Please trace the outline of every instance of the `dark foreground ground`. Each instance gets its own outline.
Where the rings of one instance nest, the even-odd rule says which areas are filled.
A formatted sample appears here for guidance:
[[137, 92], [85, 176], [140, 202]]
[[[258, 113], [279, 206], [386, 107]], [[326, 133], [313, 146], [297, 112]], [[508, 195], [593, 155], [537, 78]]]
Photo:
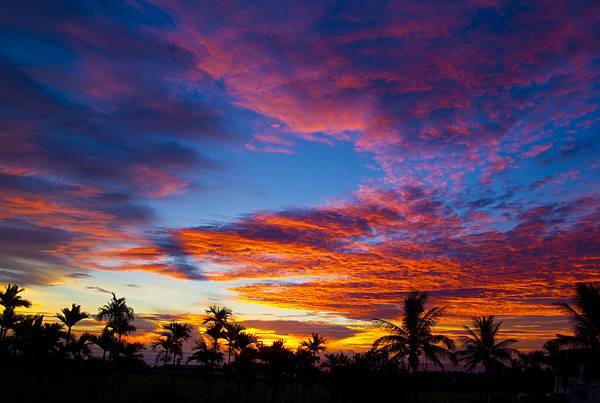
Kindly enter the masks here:
[[552, 388], [552, 380], [545, 375], [531, 379], [521, 379], [513, 377], [498, 378], [488, 387], [484, 378], [476, 374], [452, 373], [429, 373], [416, 376], [402, 375], [347, 377], [341, 379], [328, 376], [313, 376], [302, 379], [278, 379], [249, 376], [244, 377], [199, 371], [117, 368], [100, 364], [31, 362], [27, 363], [3, 362], [0, 366], [0, 402], [193, 402], [288, 402], [292, 403], [321, 402], [357, 402], [464, 403], [488, 402], [488, 389], [491, 403], [517, 402], [517, 393], [528, 392], [530, 402], [565, 402], [561, 399], [544, 397]]

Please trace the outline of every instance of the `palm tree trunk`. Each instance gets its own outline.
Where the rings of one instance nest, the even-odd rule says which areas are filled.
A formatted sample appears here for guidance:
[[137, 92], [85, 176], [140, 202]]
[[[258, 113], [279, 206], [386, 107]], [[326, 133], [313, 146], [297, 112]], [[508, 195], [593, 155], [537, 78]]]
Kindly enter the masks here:
[[67, 334], [66, 336], [65, 349], [70, 344], [71, 330], [71, 326], [68, 326]]

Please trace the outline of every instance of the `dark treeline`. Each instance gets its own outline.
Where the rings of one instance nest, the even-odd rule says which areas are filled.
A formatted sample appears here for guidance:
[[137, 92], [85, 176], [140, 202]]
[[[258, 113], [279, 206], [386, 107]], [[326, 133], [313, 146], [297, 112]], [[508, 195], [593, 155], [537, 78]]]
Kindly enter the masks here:
[[[396, 323], [376, 318], [372, 323], [384, 331], [367, 352], [350, 354], [327, 352], [327, 339], [315, 332], [294, 349], [281, 340], [267, 344], [232, 320], [232, 310], [226, 307], [209, 306], [204, 320], [205, 330], [198, 338], [192, 338], [192, 324], [173, 321], [162, 326], [162, 333], [149, 345], [127, 341], [127, 336], [135, 332], [134, 312], [125, 299], [112, 294], [111, 299], [99, 309], [94, 318], [105, 325], [97, 334], [73, 332], [79, 322], [92, 316], [75, 303], [55, 315], [59, 322], [47, 323], [42, 315], [23, 315], [16, 312], [21, 308], [29, 308], [32, 303], [21, 296], [23, 288], [10, 284], [0, 294], [0, 303], [3, 308], [0, 320], [1, 385], [6, 401], [146, 401], [299, 402], [318, 401], [345, 402], [386, 399], [410, 402], [514, 402], [520, 393], [530, 401], [568, 401], [569, 389], [575, 380], [585, 386], [600, 379], [600, 287], [592, 284], [578, 284], [572, 303], [561, 302], [558, 306], [569, 318], [573, 324], [572, 335], [559, 335], [545, 344], [543, 350], [524, 353], [514, 348], [517, 340], [501, 338], [501, 322], [491, 316], [474, 317], [458, 340], [436, 333], [436, 327], [446, 311], [444, 307], [426, 308], [427, 294], [415, 292], [405, 298], [401, 323]], [[156, 352], [153, 365], [147, 365], [143, 354], [148, 351]], [[184, 343], [192, 340], [192, 349], [184, 361]]]

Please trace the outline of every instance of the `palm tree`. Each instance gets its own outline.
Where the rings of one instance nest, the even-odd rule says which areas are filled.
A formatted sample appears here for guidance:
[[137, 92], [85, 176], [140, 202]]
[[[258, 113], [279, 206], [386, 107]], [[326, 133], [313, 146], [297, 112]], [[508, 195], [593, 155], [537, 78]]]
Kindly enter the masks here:
[[134, 319], [134, 310], [126, 304], [126, 298], [117, 298], [115, 293], [111, 293], [112, 297], [108, 304], [106, 304], [98, 309], [97, 319], [102, 320], [106, 317], [109, 321], [121, 318], [125, 318], [131, 321]]
[[262, 362], [270, 379], [273, 384], [273, 396], [272, 401], [277, 401], [275, 395], [283, 378], [287, 375], [289, 375], [294, 368], [295, 360], [295, 355], [293, 351], [285, 346], [285, 341], [281, 339], [280, 340], [276, 340], [270, 345], [258, 344], [258, 357]]
[[576, 294], [572, 305], [565, 302], [559, 303], [560, 310], [567, 314], [573, 325], [573, 335], [566, 335], [558, 334], [556, 339], [552, 340], [549, 344], [553, 344], [558, 348], [564, 347], [575, 355], [579, 357], [588, 371], [595, 373], [596, 371], [600, 372], [600, 284], [584, 283], [576, 285]]
[[67, 349], [72, 355], [74, 359], [79, 360], [86, 358], [90, 358], [91, 354], [90, 344], [92, 344], [95, 338], [91, 334], [86, 332], [81, 335], [77, 338], [73, 338], [67, 347]]
[[207, 315], [202, 324], [209, 325], [205, 331], [214, 339], [213, 349], [217, 350], [218, 344], [218, 339], [223, 338], [225, 325], [228, 323], [229, 319], [233, 312], [232, 312], [231, 308], [215, 305], [211, 305], [206, 311]]
[[19, 294], [25, 290], [14, 284], [15, 285], [9, 283], [6, 286], [4, 291], [0, 291], [0, 305], [4, 307], [0, 320], [0, 342], [4, 338], [8, 330], [12, 328], [20, 319], [21, 317], [14, 312], [15, 308], [23, 307], [27, 308], [31, 306], [31, 301], [22, 298]]
[[14, 327], [22, 318], [22, 316], [15, 313], [13, 309], [5, 309], [0, 315], [0, 343], [6, 335], [6, 334], [9, 329], [14, 329]]
[[131, 343], [120, 343], [120, 353], [122, 357], [121, 359], [127, 363], [131, 364], [142, 365], [144, 364], [144, 357], [142, 351], [145, 350], [145, 346], [139, 342], [135, 342]]
[[312, 357], [313, 365], [315, 365], [321, 359], [318, 355], [320, 351], [325, 351], [326, 338], [323, 336], [321, 336], [317, 333], [311, 333], [311, 337], [301, 342], [301, 347], [304, 348], [312, 353]]
[[112, 320], [107, 323], [107, 327], [115, 334], [117, 335], [117, 341], [121, 343], [122, 337], [128, 334], [136, 331], [136, 327], [130, 323], [129, 319], [122, 317], [124, 318], [119, 318]]
[[117, 342], [114, 337], [114, 335], [109, 329], [105, 327], [102, 331], [100, 335], [94, 335], [92, 340], [94, 344], [95, 344], [103, 350], [103, 360], [107, 360], [106, 359], [107, 352], [110, 352], [114, 350], [117, 344]]
[[445, 313], [445, 307], [434, 307], [425, 313], [425, 303], [429, 296], [425, 293], [414, 292], [405, 298], [403, 320], [400, 326], [383, 319], [374, 319], [375, 326], [388, 330], [389, 334], [376, 339], [372, 347], [394, 355], [395, 358], [402, 358], [408, 356], [409, 369], [414, 373], [418, 371], [420, 361], [419, 357], [423, 355], [437, 365], [443, 368], [441, 358], [448, 357], [452, 359], [451, 351], [454, 347], [454, 342], [446, 336], [432, 334], [433, 329]]
[[219, 339], [223, 337], [223, 329], [217, 326], [213, 325], [207, 328], [205, 333], [213, 339], [213, 350], [218, 352], [219, 348]]
[[25, 290], [16, 285], [8, 284], [4, 291], [0, 291], [0, 304], [6, 309], [13, 309], [19, 307], [25, 307], [27, 308], [31, 306], [31, 302], [22, 298], [19, 294]]
[[508, 339], [498, 342], [496, 338], [503, 321], [496, 322], [493, 316], [482, 316], [473, 318], [472, 323], [473, 327], [465, 326], [468, 336], [463, 336], [462, 339], [464, 349], [456, 353], [456, 357], [460, 360], [466, 362], [467, 370], [471, 370], [479, 364], [483, 365], [488, 375], [497, 370], [504, 368], [516, 350], [508, 346], [518, 342], [514, 339]]
[[240, 332], [237, 336], [233, 341], [233, 350], [238, 356], [242, 355], [249, 350], [257, 351], [255, 347], [259, 340], [259, 336], [245, 332]]
[[236, 340], [245, 329], [245, 327], [239, 324], [226, 323], [224, 326], [225, 330], [222, 337], [224, 338], [227, 343], [228, 359], [228, 364], [232, 363], [231, 362], [231, 355], [233, 348], [234, 344]]
[[58, 353], [62, 348], [60, 341], [64, 336], [62, 329], [63, 325], [59, 323], [43, 323], [43, 315], [26, 315], [14, 326], [14, 345], [15, 349], [21, 356], [33, 358], [37, 358]]
[[200, 362], [210, 369], [214, 368], [217, 364], [223, 360], [223, 353], [220, 352], [209, 346], [203, 338], [194, 339], [194, 345], [192, 348], [193, 352], [186, 362], [195, 361]]
[[103, 306], [98, 309], [97, 319], [102, 321], [105, 317], [108, 319], [106, 327], [110, 329], [114, 333], [118, 335], [118, 341], [120, 342], [123, 335], [125, 335], [136, 330], [136, 328], [131, 323], [134, 319], [134, 310], [127, 305], [125, 298], [117, 298], [114, 292], [112, 293], [112, 297], [108, 304]]
[[73, 303], [71, 308], [66, 307], [61, 310], [62, 313], [58, 313], [56, 316], [67, 328], [66, 340], [66, 344], [69, 344], [71, 337], [71, 331], [72, 327], [82, 320], [91, 317], [88, 313], [82, 311], [81, 306]]
[[351, 363], [351, 358], [343, 353], [332, 353], [330, 354], [325, 354], [326, 361], [321, 364], [321, 368], [328, 368], [332, 372], [336, 371], [341, 368], [347, 368]]
[[156, 358], [156, 362], [162, 358], [164, 363], [163, 365], [166, 367], [168, 358], [169, 351], [173, 350], [175, 345], [171, 334], [167, 334], [156, 338], [154, 342], [151, 345], [152, 349], [159, 352]]
[[203, 322], [206, 325], [211, 325], [216, 327], [222, 330], [228, 322], [233, 312], [232, 312], [231, 308], [222, 306], [215, 305], [211, 305], [206, 311], [207, 315]]
[[163, 329], [167, 330], [170, 334], [171, 344], [171, 350], [173, 354], [173, 365], [175, 365], [176, 358], [177, 356], [181, 357], [182, 353], [182, 348], [183, 342], [188, 340], [191, 336], [191, 332], [192, 328], [191, 325], [185, 323], [171, 322], [169, 324], [163, 325]]

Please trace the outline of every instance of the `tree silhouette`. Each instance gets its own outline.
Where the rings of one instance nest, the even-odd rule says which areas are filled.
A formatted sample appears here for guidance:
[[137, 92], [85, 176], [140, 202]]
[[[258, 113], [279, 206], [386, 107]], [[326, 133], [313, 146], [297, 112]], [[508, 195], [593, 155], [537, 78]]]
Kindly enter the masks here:
[[47, 324], [43, 323], [43, 315], [26, 315], [14, 326], [13, 331], [14, 347], [18, 355], [30, 358], [38, 358], [57, 354], [62, 348], [60, 341], [63, 337], [62, 324], [57, 323]]
[[384, 319], [374, 319], [375, 326], [388, 330], [389, 334], [378, 338], [372, 346], [392, 355], [396, 358], [408, 357], [409, 370], [414, 373], [418, 371], [420, 361], [419, 357], [423, 355], [429, 360], [442, 368], [444, 367], [441, 359], [447, 357], [452, 358], [451, 351], [454, 347], [454, 342], [446, 336], [432, 334], [433, 329], [446, 312], [444, 307], [434, 307], [425, 313], [425, 304], [428, 298], [426, 293], [414, 292], [405, 298], [402, 324], [399, 326]]
[[326, 337], [321, 336], [317, 333], [311, 333], [311, 337], [301, 342], [301, 347], [311, 352], [312, 356], [313, 366], [320, 360], [319, 352], [326, 350], [325, 343], [326, 345]]
[[135, 331], [137, 329], [131, 323], [134, 319], [134, 310], [126, 304], [126, 298], [117, 298], [115, 293], [111, 293], [112, 297], [108, 304], [103, 306], [98, 309], [97, 319], [102, 320], [108, 318], [106, 326], [112, 333], [117, 335], [118, 341], [120, 342], [123, 336]]
[[572, 306], [566, 302], [562, 302], [558, 305], [563, 312], [568, 316], [573, 326], [573, 335], [566, 335], [558, 334], [556, 338], [548, 343], [548, 347], [556, 346], [558, 349], [565, 348], [581, 362], [588, 375], [600, 375], [600, 285], [589, 283], [576, 284], [576, 292]]
[[164, 365], [166, 366], [169, 352], [173, 353], [173, 365], [175, 365], [177, 357], [182, 357], [183, 350], [182, 349], [183, 342], [187, 340], [191, 337], [191, 325], [183, 323], [171, 322], [162, 326], [167, 332], [157, 338], [152, 344], [152, 349], [159, 351], [159, 355], [157, 357], [157, 361], [161, 356], [164, 360]]
[[183, 342], [188, 340], [191, 336], [191, 332], [192, 328], [191, 325], [184, 323], [172, 322], [162, 327], [166, 330], [170, 332], [173, 346], [173, 364], [175, 364], [176, 357], [182, 358], [182, 348]]
[[207, 328], [207, 334], [209, 328], [211, 333], [210, 335], [214, 341], [214, 348], [216, 351], [218, 344], [218, 339], [223, 338], [225, 326], [228, 322], [230, 317], [232, 314], [232, 310], [227, 307], [215, 305], [211, 305], [206, 311], [207, 315], [203, 322], [205, 325], [209, 325]]
[[294, 352], [285, 346], [285, 340], [281, 339], [272, 342], [272, 345], [258, 344], [258, 356], [265, 366], [268, 372], [273, 379], [280, 379], [285, 374], [290, 372], [294, 362]]
[[192, 353], [186, 362], [196, 361], [202, 364], [206, 367], [210, 369], [214, 368], [219, 363], [223, 360], [223, 352], [217, 351], [213, 348], [208, 346], [207, 342], [202, 338], [194, 339], [194, 344], [192, 348]]
[[138, 342], [129, 343], [125, 342], [117, 342], [115, 349], [117, 353], [115, 356], [117, 362], [130, 366], [134, 366], [145, 365], [144, 361], [144, 357], [142, 351], [145, 350], [145, 346], [142, 343]]
[[465, 326], [468, 335], [462, 337], [463, 346], [463, 350], [456, 352], [456, 357], [461, 361], [465, 362], [467, 370], [471, 370], [480, 364], [483, 365], [487, 375], [506, 367], [516, 350], [508, 346], [516, 343], [516, 339], [508, 339], [498, 342], [496, 338], [503, 321], [496, 322], [493, 316], [480, 316], [472, 319], [472, 327]]
[[231, 323], [226, 323], [224, 326], [225, 331], [222, 336], [225, 340], [227, 344], [228, 361], [227, 359], [228, 364], [231, 363], [231, 356], [236, 340], [245, 329], [245, 327], [239, 324]]
[[0, 291], [0, 304], [6, 309], [13, 309], [19, 307], [27, 307], [27, 308], [31, 306], [31, 302], [22, 298], [19, 294], [25, 290], [21, 288], [15, 284], [8, 284], [4, 291]]
[[80, 305], [73, 303], [71, 308], [66, 307], [61, 310], [61, 313], [59, 313], [55, 316], [67, 327], [66, 340], [66, 345], [70, 344], [71, 337], [71, 333], [72, 327], [82, 320], [91, 317], [88, 313], [82, 311]]
[[14, 309], [4, 309], [0, 316], [0, 343], [4, 340], [9, 329], [13, 329], [16, 324], [22, 319], [22, 316], [15, 313]]
[[223, 337], [223, 329], [215, 325], [213, 325], [206, 328], [206, 332], [205, 333], [212, 338], [213, 342], [213, 350], [215, 351], [219, 351], [219, 339]]
[[6, 286], [4, 291], [0, 291], [0, 305], [4, 307], [0, 321], [0, 341], [2, 341], [6, 335], [7, 331], [10, 329], [20, 320], [21, 316], [16, 314], [14, 311], [16, 308], [23, 307], [27, 308], [31, 306], [31, 301], [22, 298], [19, 294], [25, 290], [14, 284], [15, 285], [9, 283]]
[[325, 354], [325, 361], [321, 365], [322, 368], [326, 368], [333, 373], [339, 371], [339, 369], [347, 367], [351, 365], [351, 358], [347, 355], [343, 353], [333, 353], [329, 354]]
[[100, 335], [94, 335], [93, 340], [92, 338], [93, 343], [103, 350], [103, 360], [106, 360], [107, 354], [116, 349], [117, 342], [112, 331], [106, 327], [102, 331]]
[[86, 332], [81, 335], [77, 338], [73, 337], [70, 343], [65, 347], [67, 352], [71, 353], [72, 357], [77, 360], [91, 357], [91, 352], [90, 345], [94, 343], [94, 336], [91, 334]]
[[260, 341], [257, 335], [252, 334], [245, 332], [240, 332], [234, 340], [232, 345], [234, 353], [236, 354], [236, 360], [245, 360], [246, 362], [253, 359], [257, 351], [256, 344]]
[[157, 363], [161, 358], [163, 361], [163, 366], [166, 367], [168, 358], [169, 351], [174, 350], [174, 343], [171, 334], [165, 334], [165, 335], [157, 337], [154, 342], [151, 343], [151, 348], [159, 353], [156, 357]]

